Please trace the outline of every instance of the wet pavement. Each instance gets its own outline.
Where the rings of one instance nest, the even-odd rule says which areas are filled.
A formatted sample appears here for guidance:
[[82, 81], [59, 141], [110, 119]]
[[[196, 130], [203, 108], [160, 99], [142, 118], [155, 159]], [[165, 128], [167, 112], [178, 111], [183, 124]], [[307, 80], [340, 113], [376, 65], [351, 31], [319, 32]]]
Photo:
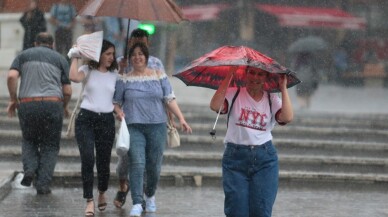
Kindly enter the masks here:
[[[273, 217], [384, 217], [388, 216], [388, 209], [387, 205], [388, 197], [388, 192], [374, 191], [350, 190], [322, 188], [313, 189], [309, 188], [281, 187], [276, 200], [273, 212]], [[55, 187], [51, 195], [36, 195], [35, 189], [13, 189], [11, 193], [0, 203], [0, 216], [9, 217], [61, 217], [66, 216], [70, 217], [83, 216], [84, 208], [86, 203], [82, 198], [82, 188], [71, 188]], [[223, 217], [223, 193], [221, 188], [217, 187], [160, 187], [157, 192], [156, 197], [158, 209], [156, 213], [149, 213], [142, 215], [145, 217], [169, 217], [173, 216], [184, 217], [200, 217], [204, 216], [215, 217]], [[115, 193], [115, 188], [111, 187], [108, 191], [108, 208], [103, 212], [96, 211], [96, 216], [103, 217], [113, 216], [122, 217], [128, 217], [131, 206], [129, 196], [126, 203], [122, 209], [115, 208], [112, 203]]]
[[[345, 185], [341, 187], [331, 187], [329, 183], [324, 186], [296, 187], [280, 186], [273, 213], [273, 217], [388, 217], [388, 189], [349, 188]], [[36, 195], [35, 189], [0, 189], [0, 196], [5, 196], [0, 202], [0, 217], [30, 217], [83, 216], [85, 203], [82, 197], [82, 190], [81, 185], [73, 187], [57, 185], [53, 189], [53, 194], [44, 196]], [[388, 88], [384, 87], [371, 85], [363, 87], [346, 87], [322, 83], [313, 98], [311, 108], [303, 111], [299, 110], [296, 101], [295, 87], [290, 89], [290, 93], [295, 111], [310, 113], [320, 112], [329, 113], [380, 114], [388, 114]], [[201, 187], [174, 187], [162, 186], [158, 189], [156, 197], [158, 208], [157, 213], [144, 215], [150, 217], [168, 217], [172, 216], [193, 217], [204, 216], [219, 217], [223, 216], [223, 192], [221, 188], [205, 186]], [[171, 82], [174, 88], [179, 104], [189, 104], [208, 105], [214, 91], [209, 89], [196, 87], [186, 87], [178, 78], [171, 78]], [[115, 216], [129, 216], [131, 198], [128, 196], [126, 205], [121, 209], [115, 208], [112, 203], [116, 189], [114, 185], [108, 192], [108, 209], [103, 212], [96, 211], [96, 216], [106, 217]], [[0, 184], [8, 185], [4, 181], [12, 172], [21, 168], [10, 165], [2, 164], [0, 170]], [[8, 97], [6, 86], [6, 71], [0, 73], [0, 97]], [[73, 97], [78, 96], [79, 86], [74, 85]], [[370, 185], [365, 183], [364, 187]]]

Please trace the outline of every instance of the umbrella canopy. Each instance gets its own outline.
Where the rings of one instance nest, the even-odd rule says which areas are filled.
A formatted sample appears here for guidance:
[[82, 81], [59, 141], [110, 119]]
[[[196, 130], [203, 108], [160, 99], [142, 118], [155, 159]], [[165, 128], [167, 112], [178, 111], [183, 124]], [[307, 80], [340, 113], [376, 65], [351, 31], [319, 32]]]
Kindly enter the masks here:
[[292, 53], [305, 52], [315, 52], [325, 50], [328, 48], [328, 44], [326, 41], [319, 37], [315, 36], [310, 36], [302, 38], [301, 38], [291, 44], [288, 49], [288, 52]]
[[[173, 23], [178, 23], [184, 20], [183, 14], [180, 8], [171, 0], [89, 0], [80, 11], [79, 15], [87, 16], [85, 15], [94, 16], [107, 16], [125, 18], [138, 20], [155, 21], [161, 21]], [[126, 41], [128, 41], [130, 28], [130, 22], [128, 22], [127, 35]], [[125, 43], [124, 58], [126, 58], [128, 49], [127, 50], [128, 43]]]
[[287, 74], [287, 87], [289, 88], [301, 82], [292, 71], [281, 65], [271, 58], [266, 56], [255, 50], [244, 46], [223, 46], [191, 62], [190, 64], [173, 76], [177, 77], [189, 86], [197, 86], [217, 89], [224, 79], [230, 70], [231, 66], [239, 66], [233, 80], [229, 86], [244, 86], [245, 82], [246, 70], [247, 67], [254, 67], [269, 72], [269, 77], [264, 86], [264, 90], [271, 92], [279, 92], [280, 90], [278, 86], [278, 80], [281, 74]]
[[[2, 4], [0, 5], [0, 9], [1, 13], [17, 13], [24, 12], [29, 9], [30, 1], [28, 0], [3, 0]], [[38, 3], [38, 8], [44, 12], [50, 12], [50, 10], [53, 4], [58, 3], [61, 1], [59, 0], [39, 0]], [[70, 0], [70, 3], [73, 4], [77, 11], [85, 4], [87, 0]]]
[[161, 21], [174, 23], [178, 23], [184, 20], [183, 14], [178, 6], [171, 0], [89, 0], [80, 11], [78, 15], [103, 16], [110, 16], [117, 17], [140, 20], [153, 21]]

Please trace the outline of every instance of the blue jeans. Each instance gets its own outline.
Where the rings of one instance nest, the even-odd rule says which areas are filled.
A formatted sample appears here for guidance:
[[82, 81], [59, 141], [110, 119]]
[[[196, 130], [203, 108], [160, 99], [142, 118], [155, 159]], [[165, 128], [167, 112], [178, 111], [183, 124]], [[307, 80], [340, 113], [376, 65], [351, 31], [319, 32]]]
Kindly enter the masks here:
[[271, 140], [259, 146], [248, 146], [229, 143], [226, 146], [222, 161], [223, 185], [225, 197], [224, 208], [225, 215], [228, 217], [270, 217], [272, 213], [272, 208], [277, 194], [278, 184], [278, 173], [279, 173], [277, 152]]
[[49, 187], [51, 182], [57, 159], [60, 148], [60, 143], [63, 119], [63, 102], [58, 102], [39, 101], [35, 102], [20, 103], [18, 110], [18, 115], [23, 137], [22, 148], [22, 154], [23, 168], [25, 173], [28, 174], [36, 175], [35, 184], [36, 189], [40, 189]]
[[93, 198], [94, 165], [96, 161], [98, 184], [97, 189], [103, 192], [108, 189], [110, 174], [110, 166], [112, 146], [113, 146], [115, 135], [115, 122], [113, 113], [96, 113], [85, 109], [81, 109], [77, 117], [75, 124], [75, 134], [81, 158], [81, 168], [83, 187], [83, 197], [87, 199]]
[[159, 124], [129, 124], [128, 128], [130, 135], [130, 148], [128, 152], [129, 164], [129, 176], [131, 195], [134, 204], [141, 204], [143, 201], [143, 182], [144, 172], [145, 170], [146, 182], [144, 193], [148, 198], [155, 194], [160, 177], [161, 168], [164, 150], [167, 138], [167, 128], [166, 123], [161, 123]]

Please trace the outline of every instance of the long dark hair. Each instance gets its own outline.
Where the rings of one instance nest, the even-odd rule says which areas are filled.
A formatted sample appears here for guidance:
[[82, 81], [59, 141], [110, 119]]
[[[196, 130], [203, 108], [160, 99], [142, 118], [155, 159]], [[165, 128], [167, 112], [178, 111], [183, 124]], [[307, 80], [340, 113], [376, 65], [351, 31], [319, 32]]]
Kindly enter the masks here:
[[148, 64], [149, 55], [149, 51], [147, 46], [143, 43], [142, 42], [138, 42], [134, 44], [133, 44], [129, 50], [128, 57], [130, 58], [134, 52], [135, 48], [139, 47], [142, 52], [145, 56], [146, 60], [146, 64]]
[[[112, 47], [113, 47], [116, 52], [115, 45], [109, 41], [105, 40], [103, 40], [101, 52], [100, 58], [105, 51]], [[115, 51], [114, 54], [114, 60], [111, 65], [106, 69], [109, 71], [113, 71], [117, 69], [118, 69], [118, 64], [116, 60]], [[98, 68], [100, 65], [100, 63], [93, 60], [90, 60], [88, 63], [89, 69], [98, 69]]]

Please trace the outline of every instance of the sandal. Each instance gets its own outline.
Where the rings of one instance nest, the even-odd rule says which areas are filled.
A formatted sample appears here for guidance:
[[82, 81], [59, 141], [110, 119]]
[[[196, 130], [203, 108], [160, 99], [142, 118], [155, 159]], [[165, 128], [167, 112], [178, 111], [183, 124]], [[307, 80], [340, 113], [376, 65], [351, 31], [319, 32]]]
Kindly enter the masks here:
[[103, 202], [100, 202], [100, 197], [104, 195], [105, 192], [101, 192], [100, 190], [99, 195], [100, 193], [98, 200], [99, 201], [98, 206], [99, 211], [104, 211], [106, 209], [107, 205], [105, 197], [102, 198], [104, 199]]
[[[94, 203], [93, 206], [93, 211], [88, 211], [88, 204], [85, 211], [85, 217], [94, 217]], [[93, 199], [87, 199], [87, 205], [90, 201], [91, 202], [93, 203]]]
[[118, 208], [120, 208], [125, 204], [127, 195], [129, 191], [129, 185], [127, 184], [126, 183], [127, 189], [126, 191], [117, 191], [116, 196], [114, 200], [114, 205]]

